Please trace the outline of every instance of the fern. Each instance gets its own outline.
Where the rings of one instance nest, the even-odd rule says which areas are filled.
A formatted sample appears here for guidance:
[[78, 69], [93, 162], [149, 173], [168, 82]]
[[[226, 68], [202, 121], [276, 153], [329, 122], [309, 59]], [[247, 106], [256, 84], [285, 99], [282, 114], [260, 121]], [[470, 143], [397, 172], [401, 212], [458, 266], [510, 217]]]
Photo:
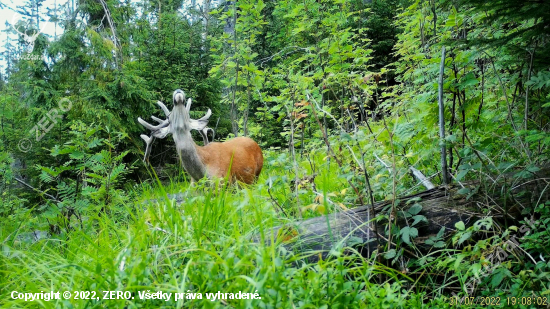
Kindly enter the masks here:
[[[65, 160], [60, 166], [54, 167], [36, 166], [40, 171], [39, 178], [42, 183], [51, 186], [47, 191], [56, 191], [59, 201], [55, 204], [46, 204], [41, 210], [45, 218], [52, 222], [58, 222], [55, 226], [66, 228], [71, 227], [70, 218], [74, 213], [79, 217], [83, 213], [91, 210], [93, 205], [101, 206], [101, 209], [127, 200], [126, 193], [116, 187], [122, 183], [130, 169], [122, 161], [129, 152], [125, 151], [119, 154], [115, 151], [117, 144], [128, 135], [123, 133], [111, 132], [107, 129], [103, 130], [96, 127], [91, 128], [80, 122], [76, 122], [70, 125], [73, 130], [70, 133], [73, 137], [71, 142], [66, 143], [62, 146], [54, 146], [49, 153], [58, 160]], [[108, 138], [103, 138], [98, 134], [106, 134]]]
[[53, 177], [48, 173], [44, 171], [43, 171], [39, 174], [39, 178], [41, 182], [46, 183], [50, 183], [55, 181], [55, 178]]
[[60, 182], [57, 188], [59, 198], [63, 201], [74, 201], [76, 196], [76, 191], [74, 186], [72, 186], [68, 185], [65, 181], [61, 181], [63, 182]]

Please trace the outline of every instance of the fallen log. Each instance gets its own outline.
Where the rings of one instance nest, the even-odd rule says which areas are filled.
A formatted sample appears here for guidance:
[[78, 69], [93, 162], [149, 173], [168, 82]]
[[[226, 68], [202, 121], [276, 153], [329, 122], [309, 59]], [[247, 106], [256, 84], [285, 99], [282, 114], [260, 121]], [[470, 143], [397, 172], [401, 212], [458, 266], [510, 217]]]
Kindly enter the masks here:
[[[400, 229], [411, 224], [412, 220], [402, 215], [414, 206], [418, 210], [420, 204], [421, 210], [416, 214], [424, 216], [427, 220], [415, 225], [418, 230], [418, 236], [412, 240], [419, 249], [427, 249], [432, 246], [425, 245], [426, 240], [437, 235], [443, 227], [446, 238], [455, 231], [455, 223], [462, 221], [467, 227], [479, 219], [488, 215], [496, 220], [501, 219], [515, 223], [520, 219], [522, 209], [549, 199], [549, 168], [536, 172], [529, 172], [518, 177], [503, 175], [493, 178], [493, 182], [474, 182], [446, 187], [441, 186], [412, 195], [401, 197], [394, 201], [388, 200], [374, 203], [374, 214], [385, 213], [395, 203], [394, 208], [398, 217], [396, 222]], [[318, 252], [324, 259], [333, 248], [352, 247], [359, 247], [364, 256], [369, 256], [378, 246], [377, 240], [382, 245], [386, 245], [388, 240], [384, 232], [388, 223], [387, 216], [376, 223], [378, 238], [375, 233], [371, 204], [349, 210], [287, 224], [270, 229], [273, 237], [266, 236], [265, 241], [281, 242], [287, 249], [296, 252]], [[308, 261], [318, 260], [319, 254], [309, 256]]]

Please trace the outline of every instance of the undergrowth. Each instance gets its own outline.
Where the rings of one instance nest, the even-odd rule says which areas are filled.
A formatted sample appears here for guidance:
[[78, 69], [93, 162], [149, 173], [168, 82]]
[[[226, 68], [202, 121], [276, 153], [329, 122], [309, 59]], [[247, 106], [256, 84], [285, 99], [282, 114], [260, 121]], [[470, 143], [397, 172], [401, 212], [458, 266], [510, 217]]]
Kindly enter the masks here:
[[[317, 252], [291, 252], [280, 245], [270, 229], [296, 218], [298, 211], [292, 207], [302, 204], [304, 217], [322, 215], [345, 201], [344, 181], [333, 177], [336, 168], [322, 156], [313, 154], [309, 160], [304, 158], [301, 162], [306, 170], [315, 161], [317, 172], [316, 195], [311, 187], [300, 185], [298, 189], [311, 194], [301, 194], [299, 203], [291, 201], [293, 195], [287, 183], [291, 175], [284, 169], [285, 155], [277, 152], [267, 152], [265, 169], [256, 185], [245, 187], [232, 187], [200, 181], [191, 187], [186, 182], [161, 184], [157, 181], [143, 184], [137, 191], [141, 192], [141, 198], [105, 208], [99, 212], [85, 211], [81, 224], [72, 224], [70, 230], [48, 236], [37, 241], [24, 235], [32, 234], [36, 217], [32, 209], [4, 221], [0, 230], [0, 237], [3, 241], [0, 269], [1, 304], [3, 308], [34, 307], [99, 308], [139, 308], [176, 307], [199, 308], [233, 307], [240, 308], [398, 308], [421, 307], [426, 300], [421, 289], [412, 291], [413, 279], [375, 260], [363, 257], [352, 248], [344, 255], [342, 249], [335, 249], [330, 258], [308, 263], [306, 257], [320, 254]], [[51, 291], [95, 291], [98, 297], [103, 298], [103, 291], [129, 291], [134, 299], [104, 300], [56, 300], [27, 302], [11, 299], [11, 292], [37, 293]], [[139, 299], [139, 291], [174, 293], [201, 293], [202, 299], [168, 300]], [[262, 299], [235, 300], [231, 299], [213, 301], [206, 299], [206, 293], [218, 293], [257, 293]], [[448, 300], [441, 298], [432, 302], [440, 308], [447, 306]], [[178, 199], [167, 198], [170, 193], [184, 192]], [[306, 208], [313, 203], [324, 206]]]
[[[536, 214], [517, 225], [504, 227], [487, 216], [469, 227], [459, 222], [453, 237], [445, 241], [443, 232], [425, 241], [433, 250], [413, 257], [404, 250], [419, 252], [411, 240], [419, 236], [415, 224], [427, 218], [417, 214], [422, 207], [416, 204], [407, 211], [408, 216], [416, 219], [407, 227], [390, 226], [381, 233], [398, 235], [395, 248], [379, 247], [381, 251], [368, 257], [362, 255], [359, 248], [335, 244], [329, 253], [311, 250], [291, 250], [288, 245], [300, 239], [272, 232], [272, 228], [312, 217], [325, 216], [359, 206], [361, 200], [349, 185], [354, 184], [366, 198], [367, 193], [356, 152], [374, 150], [348, 136], [343, 138], [338, 154], [346, 165], [345, 170], [320, 147], [312, 146], [309, 150], [295, 156], [298, 168], [291, 168], [294, 161], [293, 155], [276, 150], [264, 150], [265, 164], [261, 176], [254, 185], [231, 186], [224, 182], [203, 180], [190, 185], [183, 172], [171, 179], [161, 182], [154, 170], [149, 169], [150, 179], [123, 191], [126, 168], [111, 142], [106, 142], [110, 150], [97, 153], [83, 146], [84, 152], [72, 144], [52, 150], [52, 156], [69, 155], [71, 159], [63, 171], [74, 171], [78, 177], [68, 185], [51, 169], [40, 167], [48, 183], [57, 183], [61, 201], [48, 201], [33, 208], [4, 209], [0, 233], [2, 252], [0, 259], [0, 303], [3, 308], [40, 307], [49, 308], [180, 308], [438, 308], [455, 307], [458, 299], [464, 305], [475, 306], [470, 295], [498, 299], [494, 307], [532, 308], [535, 304], [526, 302], [528, 297], [545, 298], [549, 290], [546, 242], [550, 237], [546, 227], [550, 216], [546, 201], [539, 200], [539, 206], [525, 210]], [[382, 155], [376, 156], [381, 163], [367, 166], [375, 191], [374, 197], [377, 201], [420, 191], [411, 178], [407, 178], [406, 157], [389, 157]], [[26, 301], [12, 298], [13, 293], [40, 293], [50, 291], [90, 291], [86, 296], [100, 299], [64, 299]], [[235, 294], [214, 299], [208, 296], [219, 292], [256, 294], [260, 299], [232, 299]], [[171, 293], [170, 299], [143, 299], [143, 293]], [[127, 293], [114, 299], [105, 299], [104, 291], [121, 291]], [[86, 138], [93, 140], [95, 145], [102, 142], [87, 132], [79, 144], [86, 145]], [[380, 212], [377, 219], [388, 218], [387, 212]], [[87, 198], [85, 208], [75, 201]], [[522, 239], [521, 244], [511, 245], [515, 237]], [[384, 160], [392, 163], [392, 167], [384, 166]], [[184, 297], [176, 301], [175, 292]]]

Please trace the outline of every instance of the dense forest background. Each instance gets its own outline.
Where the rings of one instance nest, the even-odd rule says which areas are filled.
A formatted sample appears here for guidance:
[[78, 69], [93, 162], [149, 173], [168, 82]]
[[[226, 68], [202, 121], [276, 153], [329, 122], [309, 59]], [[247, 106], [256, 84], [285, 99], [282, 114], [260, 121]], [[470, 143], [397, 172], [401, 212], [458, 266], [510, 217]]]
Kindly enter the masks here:
[[[17, 286], [22, 275], [27, 289], [38, 289], [30, 283], [36, 275], [43, 284], [56, 277], [46, 269], [53, 262], [98, 265], [68, 276], [75, 279], [108, 273], [111, 279], [102, 288], [120, 288], [132, 285], [150, 286], [179, 280], [192, 259], [205, 258], [202, 275], [189, 281], [195, 290], [246, 286], [246, 280], [224, 281], [234, 277], [207, 277], [207, 269], [221, 267], [204, 256], [178, 257], [170, 267], [146, 266], [160, 257], [144, 248], [156, 242], [149, 240], [122, 241], [120, 235], [155, 226], [166, 232], [166, 239], [211, 252], [263, 256], [247, 261], [255, 266], [224, 266], [235, 276], [248, 276], [265, 298], [260, 307], [323, 306], [359, 307], [368, 303], [401, 306], [420, 306], [429, 299], [441, 307], [451, 304], [441, 296], [503, 295], [548, 297], [550, 202], [540, 199], [522, 207], [520, 219], [535, 220], [515, 253], [483, 275], [484, 258], [499, 248], [505, 248], [511, 230], [526, 223], [522, 221], [461, 228], [453, 241], [430, 240], [435, 250], [419, 258], [406, 256], [420, 218], [403, 230], [390, 224], [386, 233], [398, 235], [395, 247], [379, 248], [384, 260], [349, 268], [343, 258], [299, 266], [294, 258], [272, 249], [257, 252], [245, 246], [245, 234], [270, 221], [308, 218], [424, 190], [409, 168], [420, 170], [436, 185], [444, 184], [439, 150], [445, 145], [450, 183], [458, 185], [471, 180], [490, 181], [509, 174], [521, 181], [546, 167], [550, 142], [550, 3], [544, 1], [418, 0], [315, 0], [188, 2], [173, 0], [144, 1], [76, 0], [46, 8], [41, 0], [27, 0], [19, 5], [2, 4], [25, 17], [14, 24], [5, 24], [2, 60], [5, 65], [0, 77], [0, 201], [2, 258], [0, 286]], [[253, 138], [263, 148], [266, 168], [256, 187], [233, 193], [234, 197], [191, 198], [190, 204], [217, 205], [233, 215], [194, 227], [191, 240], [182, 241], [176, 231], [187, 223], [173, 207], [161, 214], [134, 215], [145, 196], [161, 188], [178, 193], [188, 178], [180, 168], [172, 139], [157, 140], [149, 163], [142, 162], [145, 146], [139, 135], [146, 132], [136, 119], [158, 114], [157, 99], [170, 106], [172, 92], [180, 87], [193, 101], [192, 116], [201, 116], [209, 107], [213, 112], [209, 126], [214, 129], [216, 142], [241, 135]], [[75, 238], [90, 239], [84, 244], [98, 247], [101, 239], [120, 240], [97, 259], [79, 258], [68, 243]], [[42, 231], [60, 244], [49, 244], [50, 257], [42, 256], [35, 242], [20, 241], [17, 233]], [[438, 77], [443, 67], [444, 137], [440, 138], [438, 106]], [[140, 275], [118, 274], [121, 256], [130, 256], [130, 247], [141, 260], [129, 266]], [[239, 216], [248, 203], [264, 207], [251, 222], [242, 223]], [[44, 22], [54, 23], [59, 32], [52, 37], [38, 31]], [[487, 203], [479, 208], [489, 219], [495, 212]], [[464, 188], [461, 193], [471, 198], [478, 189]], [[476, 279], [475, 294], [468, 291], [470, 279]], [[33, 274], [31, 259], [44, 268]], [[296, 290], [294, 298], [287, 299], [288, 290]], [[210, 280], [218, 282], [208, 287], [202, 283]], [[393, 209], [380, 215], [391, 218]], [[442, 68], [442, 48], [447, 48]], [[103, 234], [116, 229], [116, 236]], [[205, 232], [209, 226], [218, 232]], [[312, 287], [299, 285], [311, 281]]]

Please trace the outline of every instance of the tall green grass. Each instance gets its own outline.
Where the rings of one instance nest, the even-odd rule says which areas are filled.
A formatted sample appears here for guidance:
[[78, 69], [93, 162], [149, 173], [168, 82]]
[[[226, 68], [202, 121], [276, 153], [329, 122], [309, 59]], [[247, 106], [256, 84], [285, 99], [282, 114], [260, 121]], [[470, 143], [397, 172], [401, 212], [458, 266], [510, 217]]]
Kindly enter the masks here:
[[[202, 181], [191, 186], [185, 182], [172, 182], [161, 186], [153, 173], [151, 182], [136, 189], [138, 198], [133, 203], [105, 206], [106, 211], [86, 213], [82, 224], [72, 224], [76, 228], [35, 242], [22, 239], [19, 235], [32, 231], [33, 221], [42, 219], [30, 210], [15, 220], [4, 220], [0, 229], [1, 250], [0, 259], [0, 303], [2, 308], [258, 308], [397, 308], [446, 307], [447, 300], [436, 301], [436, 305], [425, 305], [422, 291], [410, 291], [408, 287], [414, 282], [407, 276], [362, 256], [352, 249], [345, 256], [340, 250], [332, 258], [309, 264], [303, 257], [317, 252], [290, 252], [282, 246], [270, 231], [272, 227], [295, 220], [298, 213], [296, 208], [315, 202], [316, 194], [311, 187], [301, 186], [297, 200], [288, 182], [294, 179], [285, 154], [266, 152], [266, 163], [259, 181], [251, 186], [238, 187]], [[10, 298], [12, 290], [28, 294], [52, 291], [95, 291], [97, 297], [103, 298], [103, 291], [130, 291], [133, 299], [97, 300], [59, 300], [27, 302]], [[317, 189], [328, 196], [331, 192], [333, 201], [346, 202], [346, 181], [338, 176], [338, 166], [313, 153], [312, 158], [317, 166]], [[175, 301], [173, 294], [170, 301], [139, 299], [139, 291], [174, 293], [201, 293], [204, 299], [187, 299]], [[218, 291], [228, 293], [258, 293], [261, 299], [236, 300], [232, 299], [210, 301], [204, 296]], [[168, 198], [167, 193], [184, 192], [181, 204]], [[300, 165], [305, 174], [311, 173], [309, 161], [302, 159]], [[312, 210], [303, 211], [304, 218], [319, 215]], [[284, 209], [284, 213], [277, 210], [277, 204]]]

